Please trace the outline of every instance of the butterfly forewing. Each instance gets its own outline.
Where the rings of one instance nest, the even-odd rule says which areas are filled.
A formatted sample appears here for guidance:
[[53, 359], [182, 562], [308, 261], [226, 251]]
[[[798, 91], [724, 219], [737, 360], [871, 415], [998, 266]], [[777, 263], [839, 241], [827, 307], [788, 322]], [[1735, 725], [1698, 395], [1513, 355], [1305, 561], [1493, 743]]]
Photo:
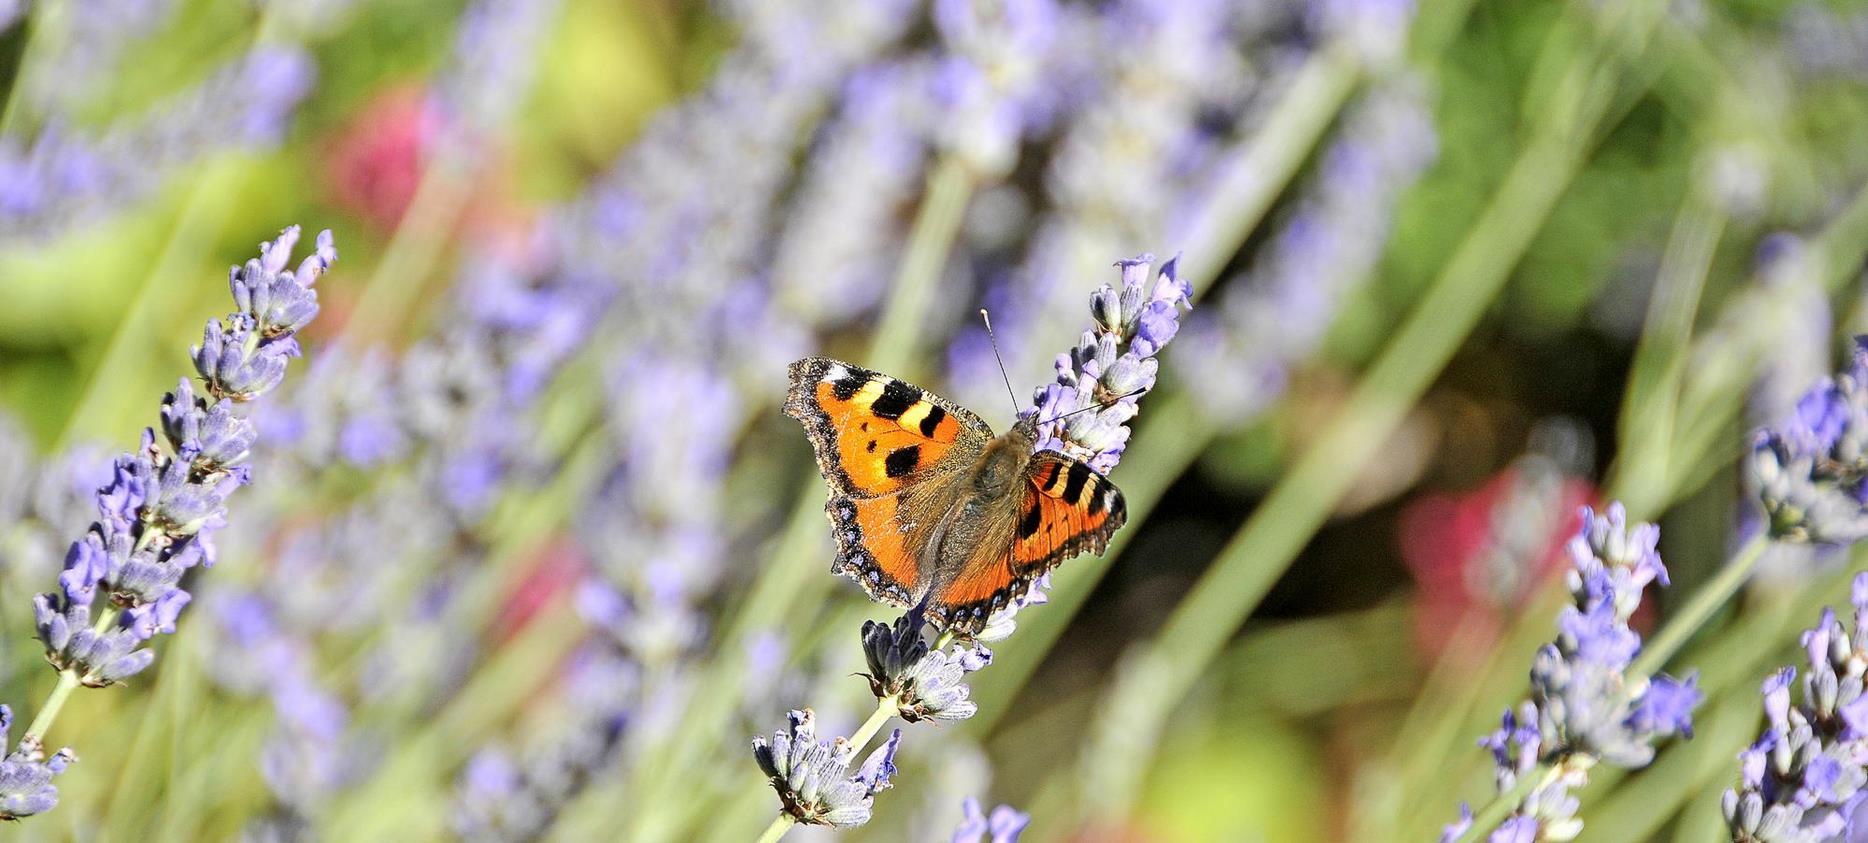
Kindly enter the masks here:
[[809, 358], [793, 363], [786, 412], [804, 424], [831, 494], [826, 507], [839, 549], [832, 569], [858, 580], [872, 598], [904, 606], [912, 605], [925, 582], [919, 564], [936, 519], [956, 493], [953, 488], [993, 433], [974, 414], [900, 380], [849, 364], [824, 358]]
[[940, 469], [955, 471], [965, 468], [992, 434], [989, 428], [970, 412], [900, 380], [842, 362], [823, 358], [807, 358], [791, 365], [791, 388], [784, 409], [804, 424], [814, 446], [821, 471], [836, 490], [853, 498], [892, 494]]

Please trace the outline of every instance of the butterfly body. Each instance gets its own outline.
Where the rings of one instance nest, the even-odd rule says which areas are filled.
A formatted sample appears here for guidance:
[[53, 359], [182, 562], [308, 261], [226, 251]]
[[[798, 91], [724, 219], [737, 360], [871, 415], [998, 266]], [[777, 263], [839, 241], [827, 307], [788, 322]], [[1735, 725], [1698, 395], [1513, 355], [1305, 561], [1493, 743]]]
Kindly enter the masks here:
[[998, 436], [972, 412], [897, 379], [839, 361], [809, 357], [792, 365], [786, 412], [804, 424], [831, 494], [826, 506], [839, 549], [832, 569], [856, 579], [874, 599], [906, 607], [925, 607], [927, 620], [937, 627], [974, 635], [992, 613], [1025, 595], [1036, 578], [1080, 551], [1102, 552], [1126, 516], [1121, 492], [1086, 463], [1054, 451], [1033, 452], [1037, 437], [1036, 419], [1026, 417]]

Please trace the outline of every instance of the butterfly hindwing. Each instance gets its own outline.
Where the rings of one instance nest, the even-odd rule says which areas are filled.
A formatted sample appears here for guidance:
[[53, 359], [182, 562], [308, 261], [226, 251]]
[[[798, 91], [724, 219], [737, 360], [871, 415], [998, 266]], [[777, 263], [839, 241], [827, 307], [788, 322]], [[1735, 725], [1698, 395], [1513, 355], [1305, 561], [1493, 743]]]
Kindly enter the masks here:
[[[809, 357], [790, 366], [791, 388], [784, 409], [804, 424], [815, 450], [821, 472], [836, 492], [856, 500], [896, 493], [933, 472], [947, 457], [974, 454], [992, 434], [989, 428], [970, 412], [900, 380], [840, 361]], [[957, 461], [947, 461], [944, 465], [951, 470]], [[963, 453], [952, 454], [957, 445]]]
[[1126, 504], [1118, 488], [1086, 463], [1048, 450], [1034, 456], [1025, 470], [1026, 490], [1016, 509], [1005, 510], [985, 532], [984, 539], [957, 574], [936, 594], [929, 613], [939, 626], [977, 634], [993, 612], [1024, 596], [1036, 579], [1071, 557], [1086, 552], [1103, 553], [1111, 536], [1126, 520]]

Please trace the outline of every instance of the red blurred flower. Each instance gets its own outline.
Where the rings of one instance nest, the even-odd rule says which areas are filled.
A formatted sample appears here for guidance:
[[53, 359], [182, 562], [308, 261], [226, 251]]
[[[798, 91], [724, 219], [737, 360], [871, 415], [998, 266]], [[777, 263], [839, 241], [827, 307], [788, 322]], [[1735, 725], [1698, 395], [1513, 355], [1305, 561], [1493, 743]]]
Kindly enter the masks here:
[[1533, 453], [1514, 462], [1480, 487], [1467, 493], [1426, 496], [1403, 511], [1400, 522], [1402, 556], [1419, 586], [1415, 635], [1423, 649], [1436, 659], [1456, 642], [1463, 652], [1480, 653], [1489, 648], [1512, 611], [1567, 565], [1565, 546], [1580, 526], [1579, 507], [1595, 502], [1597, 493], [1588, 481], [1563, 473], [1551, 459]]
[[440, 123], [420, 85], [408, 84], [389, 87], [377, 95], [332, 139], [329, 149], [329, 170], [337, 204], [384, 230], [392, 230], [403, 216], [415, 194]]

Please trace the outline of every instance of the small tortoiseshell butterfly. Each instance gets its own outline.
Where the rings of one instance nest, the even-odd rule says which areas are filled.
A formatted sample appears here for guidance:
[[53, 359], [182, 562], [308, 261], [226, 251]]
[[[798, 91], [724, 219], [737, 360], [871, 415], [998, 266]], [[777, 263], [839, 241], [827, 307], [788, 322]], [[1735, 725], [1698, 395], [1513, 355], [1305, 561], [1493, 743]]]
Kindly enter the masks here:
[[790, 365], [791, 387], [783, 409], [804, 425], [831, 493], [826, 508], [839, 546], [833, 570], [858, 580], [873, 599], [904, 607], [922, 607], [933, 627], [974, 635], [983, 629], [991, 613], [1024, 596], [1034, 580], [1067, 559], [1085, 551], [1101, 553], [1127, 516], [1121, 492], [1087, 463], [1054, 451], [1033, 453], [1038, 431], [1035, 417], [1023, 417], [999, 437], [972, 412], [897, 379], [829, 358], [806, 358]]

